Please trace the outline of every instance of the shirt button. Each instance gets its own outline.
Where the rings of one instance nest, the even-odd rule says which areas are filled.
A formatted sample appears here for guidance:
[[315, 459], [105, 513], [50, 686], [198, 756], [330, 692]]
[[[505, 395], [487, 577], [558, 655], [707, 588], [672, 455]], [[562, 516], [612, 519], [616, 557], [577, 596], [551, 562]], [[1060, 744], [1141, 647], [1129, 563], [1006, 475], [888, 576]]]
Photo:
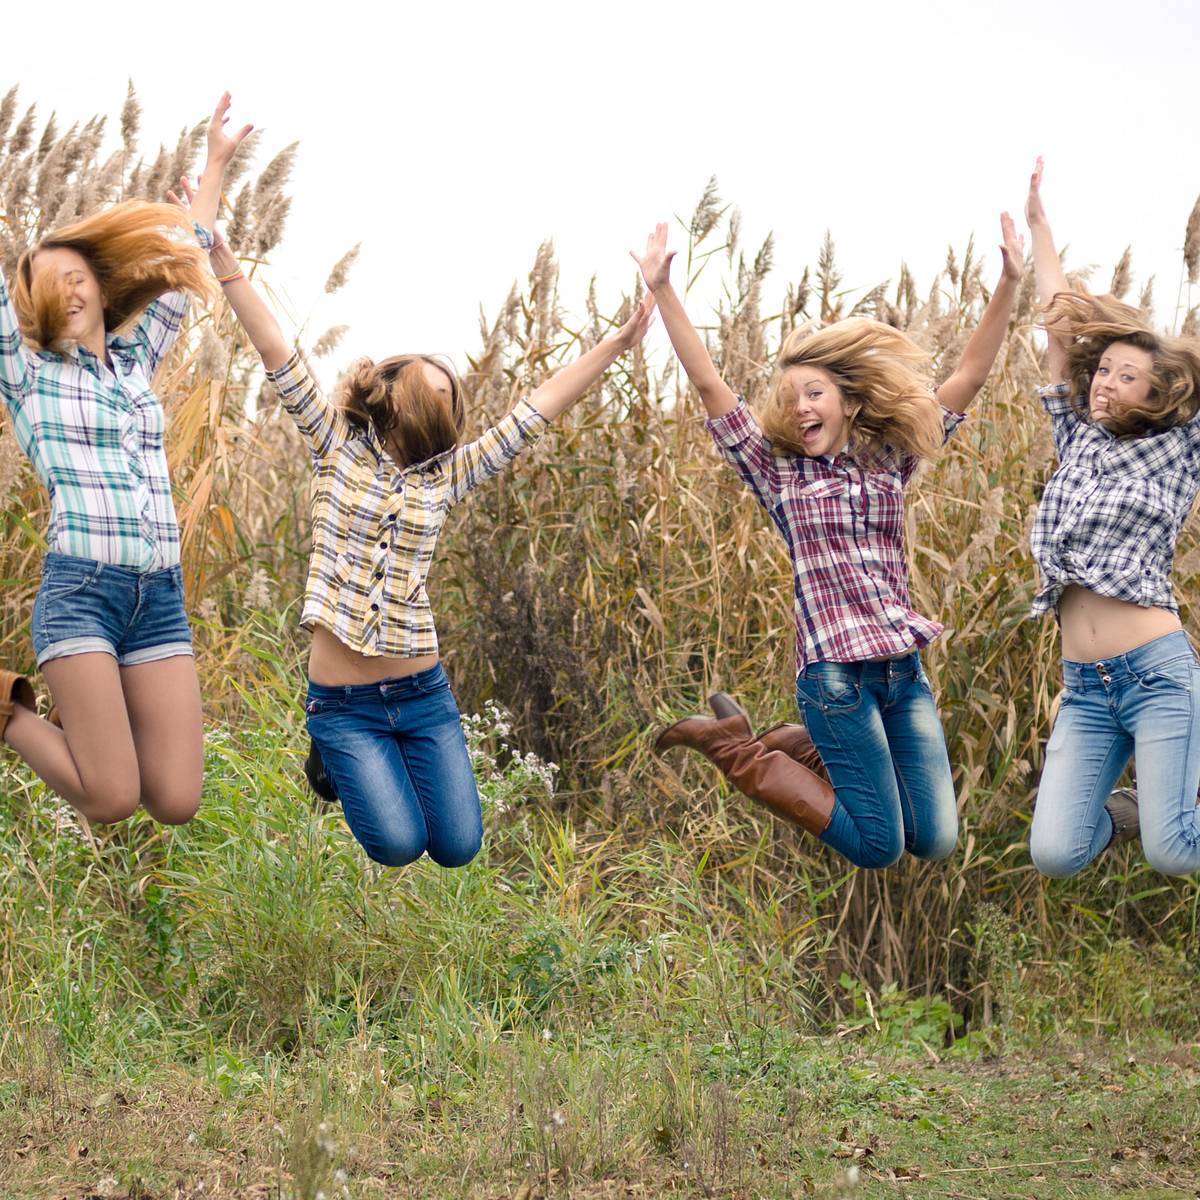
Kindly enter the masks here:
[[379, 545], [381, 549], [388, 549], [388, 541], [380, 541]]
[[379, 603], [373, 603], [369, 606], [372, 612], [378, 612], [380, 608]]
[[382, 569], [378, 569], [375, 573], [375, 579], [382, 579], [384, 575], [384, 571]]

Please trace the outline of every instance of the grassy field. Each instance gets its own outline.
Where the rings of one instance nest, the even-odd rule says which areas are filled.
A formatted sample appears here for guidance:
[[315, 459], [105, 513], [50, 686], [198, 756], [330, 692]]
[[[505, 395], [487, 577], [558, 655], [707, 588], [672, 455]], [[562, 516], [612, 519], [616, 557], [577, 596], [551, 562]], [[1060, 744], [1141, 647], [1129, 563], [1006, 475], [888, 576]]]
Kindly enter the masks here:
[[[1010, 935], [994, 968], [990, 1021], [970, 1026], [945, 996], [870, 990], [847, 976], [829, 986], [821, 961], [829, 933], [814, 917], [801, 879], [765, 907], [744, 892], [745, 871], [772, 832], [727, 811], [730, 844], [720, 856], [667, 833], [639, 841], [556, 818], [545, 763], [500, 748], [512, 735], [495, 709], [471, 723], [473, 752], [485, 786], [489, 834], [483, 856], [467, 869], [448, 873], [424, 863], [397, 873], [371, 866], [334, 812], [316, 806], [300, 787], [294, 713], [264, 711], [257, 727], [210, 732], [206, 804], [192, 825], [167, 831], [138, 820], [100, 836], [82, 827], [23, 773], [4, 767], [0, 830], [4, 934], [0, 968], [0, 1171], [4, 1197], [232, 1198], [642, 1196], [1193, 1196], [1200, 1187], [1200, 1068], [1194, 967], [1175, 954], [1119, 942], [1092, 954], [1086, 975], [1028, 958]], [[999, 939], [998, 920], [977, 936]]]

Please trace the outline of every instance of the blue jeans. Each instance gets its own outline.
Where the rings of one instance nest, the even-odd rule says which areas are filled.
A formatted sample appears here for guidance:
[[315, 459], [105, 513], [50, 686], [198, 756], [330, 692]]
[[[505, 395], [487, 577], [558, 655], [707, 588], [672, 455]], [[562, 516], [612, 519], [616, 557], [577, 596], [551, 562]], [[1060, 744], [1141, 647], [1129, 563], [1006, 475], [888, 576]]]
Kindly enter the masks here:
[[954, 850], [958, 829], [956, 802], [942, 725], [917, 652], [886, 662], [839, 663], [815, 661], [797, 677], [797, 703], [837, 795], [831, 820], [821, 839], [859, 867], [880, 868], [895, 864], [905, 850], [924, 860], [946, 859]]
[[1074, 875], [1108, 845], [1113, 827], [1104, 805], [1131, 756], [1135, 756], [1142, 845], [1148, 864], [1166, 874], [1181, 875], [1200, 870], [1200, 815], [1197, 811], [1197, 786], [1200, 781], [1200, 668], [1186, 635], [1177, 630], [1110, 659], [1086, 663], [1063, 660], [1065, 693], [1048, 745], [1030, 835], [1030, 853], [1040, 873], [1059, 878]]
[[389, 866], [407, 865], [426, 852], [439, 866], [464, 866], [478, 853], [482, 839], [481, 807], [458, 709], [441, 664], [415, 674], [364, 685], [327, 686], [309, 682], [306, 705], [307, 727], [340, 798], [349, 828], [371, 859]]

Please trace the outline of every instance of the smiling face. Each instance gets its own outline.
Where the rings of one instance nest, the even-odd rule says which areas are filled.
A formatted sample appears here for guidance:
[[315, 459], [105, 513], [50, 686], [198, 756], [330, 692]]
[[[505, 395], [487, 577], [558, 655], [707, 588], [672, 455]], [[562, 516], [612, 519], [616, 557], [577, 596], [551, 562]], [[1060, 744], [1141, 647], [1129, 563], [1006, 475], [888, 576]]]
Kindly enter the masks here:
[[67, 301], [67, 321], [62, 335], [95, 349], [98, 342], [102, 348], [105, 334], [103, 293], [88, 261], [76, 251], [65, 247], [53, 247], [38, 251], [32, 261], [33, 270], [37, 272], [48, 271], [61, 282]]
[[1089, 395], [1089, 414], [1094, 421], [1104, 425], [1106, 419], [1121, 416], [1131, 406], [1143, 406], [1150, 397], [1154, 359], [1150, 352], [1128, 342], [1115, 341], [1105, 349], [1093, 374]]
[[849, 440], [851, 419], [856, 409], [845, 398], [830, 373], [819, 367], [801, 364], [787, 368], [783, 375], [782, 385], [795, 396], [791, 408], [796, 427], [797, 440], [806, 455], [813, 456], [837, 454], [844, 450]]

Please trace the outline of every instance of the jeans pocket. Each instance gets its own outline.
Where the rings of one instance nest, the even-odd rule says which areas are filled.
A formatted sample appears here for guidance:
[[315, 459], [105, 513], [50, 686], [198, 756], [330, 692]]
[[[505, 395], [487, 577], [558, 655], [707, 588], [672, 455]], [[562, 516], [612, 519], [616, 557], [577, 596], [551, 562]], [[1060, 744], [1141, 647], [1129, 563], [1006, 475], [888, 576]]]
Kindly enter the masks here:
[[349, 705], [349, 701], [345, 697], [331, 698], [322, 698], [310, 697], [306, 700], [305, 709], [306, 717], [311, 718], [335, 713], [345, 710]]
[[808, 668], [797, 680], [797, 693], [799, 698], [817, 706], [823, 711], [848, 712], [857, 707], [861, 700], [860, 682], [848, 670], [836, 670], [837, 664], [814, 664], [821, 669]]
[[1178, 659], [1160, 664], [1136, 676], [1139, 687], [1148, 691], [1170, 691], [1191, 693], [1198, 665], [1196, 659], [1191, 656], [1183, 656]]
[[45, 570], [40, 588], [41, 597], [45, 602], [61, 600], [85, 591], [95, 580], [98, 571], [95, 566], [78, 565], [56, 565]]

